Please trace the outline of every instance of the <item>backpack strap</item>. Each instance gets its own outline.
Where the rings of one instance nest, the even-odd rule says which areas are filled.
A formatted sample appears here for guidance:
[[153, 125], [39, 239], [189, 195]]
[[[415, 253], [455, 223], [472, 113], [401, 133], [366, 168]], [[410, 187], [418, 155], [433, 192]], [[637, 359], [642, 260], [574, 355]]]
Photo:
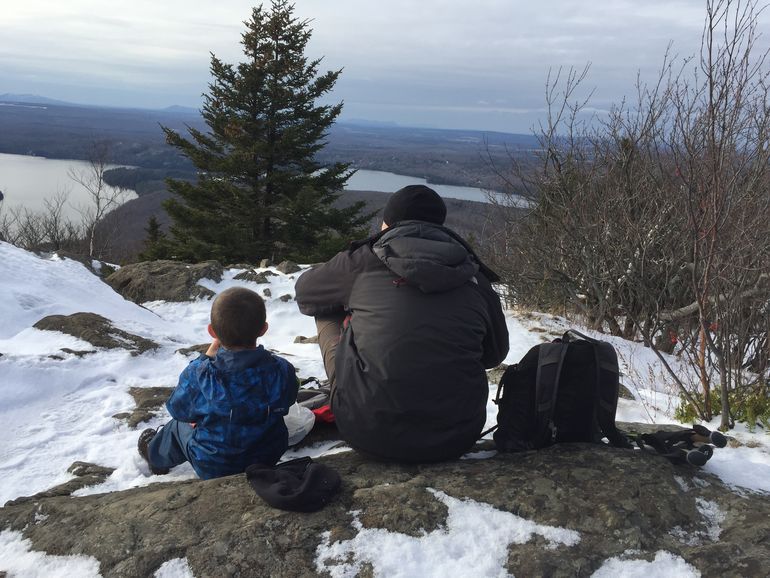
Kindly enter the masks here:
[[568, 343], [557, 342], [540, 345], [536, 377], [535, 404], [536, 420], [535, 434], [532, 439], [533, 447], [537, 448], [549, 445], [555, 441], [556, 431], [553, 422], [553, 415], [555, 410], [559, 379], [568, 347]]
[[597, 340], [594, 345], [597, 373], [597, 395], [595, 407], [596, 420], [602, 432], [613, 446], [631, 449], [632, 445], [626, 437], [618, 431], [615, 422], [618, 401], [619, 379], [619, 370], [616, 350], [609, 343]]
[[[503, 393], [505, 380], [504, 378], [505, 372], [499, 381], [497, 389], [495, 398], [493, 401], [498, 407], [498, 413], [500, 410], [500, 401]], [[488, 434], [497, 430], [499, 426], [496, 423], [495, 425], [481, 432], [481, 433], [477, 439], [477, 442], [483, 439]], [[506, 368], [506, 372], [509, 370], [516, 371], [518, 364], [515, 364]]]

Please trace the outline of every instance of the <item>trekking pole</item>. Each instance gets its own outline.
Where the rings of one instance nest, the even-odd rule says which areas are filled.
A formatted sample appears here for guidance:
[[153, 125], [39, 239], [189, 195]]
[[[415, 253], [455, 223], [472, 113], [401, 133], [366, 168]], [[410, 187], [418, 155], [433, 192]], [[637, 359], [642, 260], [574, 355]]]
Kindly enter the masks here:
[[667, 432], [661, 431], [651, 434], [639, 434], [635, 439], [640, 449], [663, 456], [674, 463], [687, 463], [694, 466], [703, 466], [713, 455], [713, 445], [703, 444], [694, 448], [689, 438], [684, 438], [679, 441], [672, 443], [672, 435], [688, 435], [687, 430], [680, 432]]
[[482, 432], [479, 436], [479, 440], [483, 438], [488, 434], [498, 429], [498, 425], [496, 425]]

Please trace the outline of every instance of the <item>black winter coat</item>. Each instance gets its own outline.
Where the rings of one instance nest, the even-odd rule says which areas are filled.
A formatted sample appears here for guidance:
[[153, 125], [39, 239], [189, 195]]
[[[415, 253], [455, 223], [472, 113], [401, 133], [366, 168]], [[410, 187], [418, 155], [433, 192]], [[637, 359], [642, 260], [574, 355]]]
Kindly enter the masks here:
[[508, 334], [499, 297], [489, 283], [497, 276], [481, 264], [463, 240], [449, 229], [420, 221], [405, 221], [336, 255], [333, 259], [302, 274], [296, 283], [296, 297], [301, 313], [317, 317], [348, 311], [352, 315], [336, 352], [336, 388], [330, 403], [342, 436], [352, 447], [381, 458], [412, 462], [437, 461], [457, 457], [473, 446], [485, 424], [489, 387], [485, 369], [498, 365], [508, 353]]

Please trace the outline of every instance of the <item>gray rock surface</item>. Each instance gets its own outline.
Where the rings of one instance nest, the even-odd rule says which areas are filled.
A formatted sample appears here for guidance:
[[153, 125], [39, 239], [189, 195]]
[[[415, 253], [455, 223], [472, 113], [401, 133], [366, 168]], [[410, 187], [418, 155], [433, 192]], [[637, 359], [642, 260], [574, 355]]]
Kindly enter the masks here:
[[205, 343], [203, 344], [199, 344], [184, 348], [177, 349], [176, 352], [181, 354], [185, 356], [198, 355], [207, 351], [210, 346], [210, 343]]
[[[58, 331], [70, 335], [87, 342], [97, 347], [112, 349], [122, 348], [130, 351], [134, 356], [159, 347], [156, 343], [148, 339], [129, 333], [117, 328], [107, 319], [97, 314], [85, 312], [68, 315], [56, 315], [48, 316], [35, 323], [33, 327], [41, 330]], [[65, 352], [77, 355], [91, 353], [88, 351], [80, 352], [67, 349]]]
[[283, 261], [278, 265], [276, 266], [276, 270], [287, 275], [300, 271], [301, 269], [298, 264], [291, 261]]
[[125, 298], [136, 303], [159, 300], [179, 302], [211, 297], [215, 294], [210, 290], [197, 284], [201, 279], [206, 278], [219, 282], [222, 278], [223, 268], [217, 261], [208, 261], [197, 264], [189, 264], [165, 260], [159, 260], [132, 264], [124, 266], [114, 273], [105, 278], [106, 282]]
[[234, 276], [234, 280], [247, 281], [259, 284], [270, 283], [269, 276], [275, 276], [276, 274], [269, 271], [259, 272], [252, 270], [246, 270]]
[[[88, 355], [96, 352], [96, 350], [74, 350], [70, 348], [64, 348], [59, 349], [64, 353], [76, 356], [77, 357], [84, 357]], [[56, 355], [49, 355], [50, 358], [60, 359], [64, 359], [63, 357]]]
[[[705, 576], [764, 576], [770, 566], [770, 549], [766, 544], [770, 527], [770, 496], [734, 492], [715, 477], [694, 468], [673, 465], [659, 457], [635, 451], [581, 444], [564, 444], [539, 451], [427, 465], [401, 465], [372, 462], [352, 451], [320, 459], [339, 472], [344, 483], [340, 492], [324, 510], [309, 515], [270, 509], [251, 489], [243, 474], [209, 481], [171, 482], [121, 492], [75, 498], [53, 496], [0, 508], [0, 528], [21, 531], [35, 549], [59, 555], [84, 554], [98, 559], [104, 576], [150, 576], [168, 559], [186, 557], [195, 576], [315, 576], [318, 545], [351, 539], [359, 532], [353, 525], [354, 514], [363, 528], [377, 528], [414, 537], [447, 529], [447, 506], [428, 490], [435, 489], [457, 499], [470, 499], [538, 523], [579, 532], [578, 544], [552, 546], [538, 535], [521, 544], [507, 545], [506, 571], [517, 576], [590, 576], [603, 562], [628, 550], [638, 551], [634, 557], [651, 560], [659, 549], [673, 553], [697, 568]], [[372, 566], [364, 564], [359, 575], [371, 575]]]
[[115, 419], [125, 420], [130, 428], [135, 428], [141, 423], [148, 421], [158, 413], [170, 396], [174, 388], [161, 386], [159, 387], [129, 387], [129, 394], [134, 398], [136, 405], [134, 409], [130, 411], [113, 415]]

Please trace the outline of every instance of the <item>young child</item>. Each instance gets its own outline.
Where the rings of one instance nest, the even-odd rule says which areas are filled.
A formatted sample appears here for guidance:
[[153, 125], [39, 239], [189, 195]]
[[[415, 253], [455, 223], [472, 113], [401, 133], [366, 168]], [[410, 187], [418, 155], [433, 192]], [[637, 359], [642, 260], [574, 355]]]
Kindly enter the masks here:
[[167, 402], [167, 408], [173, 419], [157, 431], [150, 429], [143, 430], [138, 442], [139, 453], [148, 463], [153, 474], [165, 474], [174, 466], [189, 461], [200, 478], [209, 479], [243, 472], [247, 466], [256, 463], [274, 465], [287, 448], [287, 430], [283, 417], [296, 399], [298, 383], [293, 366], [283, 358], [273, 355], [255, 342], [267, 331], [265, 304], [261, 297], [251, 290], [236, 287], [222, 291], [213, 302], [208, 330], [213, 340], [206, 353], [191, 362], [180, 375], [178, 384]]

